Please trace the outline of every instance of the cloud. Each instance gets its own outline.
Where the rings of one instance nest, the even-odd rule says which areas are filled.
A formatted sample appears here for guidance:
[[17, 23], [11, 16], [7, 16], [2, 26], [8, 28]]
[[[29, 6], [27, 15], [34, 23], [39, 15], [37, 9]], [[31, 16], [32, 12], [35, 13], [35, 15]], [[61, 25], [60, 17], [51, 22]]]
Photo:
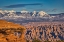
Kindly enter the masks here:
[[54, 8], [54, 9], [47, 10], [47, 12], [55, 12], [59, 9]]
[[52, 10], [52, 12], [56, 12], [58, 10], [56, 8]]
[[36, 11], [46, 11], [46, 9], [33, 9]]
[[3, 7], [10, 8], [16, 8], [28, 6], [32, 6], [39, 5], [43, 5], [40, 3], [35, 3], [31, 4], [18, 4], [6, 6]]

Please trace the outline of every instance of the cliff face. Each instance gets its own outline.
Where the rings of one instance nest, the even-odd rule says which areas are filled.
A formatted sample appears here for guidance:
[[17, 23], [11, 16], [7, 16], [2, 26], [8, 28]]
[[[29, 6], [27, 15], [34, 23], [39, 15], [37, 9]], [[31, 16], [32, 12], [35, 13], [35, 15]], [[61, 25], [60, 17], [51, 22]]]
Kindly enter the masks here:
[[25, 27], [21, 26], [21, 25], [10, 22], [8, 22], [4, 20], [0, 20], [0, 42], [26, 42], [25, 39], [24, 35], [25, 31]]

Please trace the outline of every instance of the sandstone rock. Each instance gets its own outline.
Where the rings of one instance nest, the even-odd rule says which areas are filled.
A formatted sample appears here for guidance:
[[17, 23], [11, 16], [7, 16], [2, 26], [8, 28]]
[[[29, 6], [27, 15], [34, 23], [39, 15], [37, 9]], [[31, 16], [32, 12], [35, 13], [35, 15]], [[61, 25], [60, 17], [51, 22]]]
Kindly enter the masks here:
[[13, 22], [8, 22], [4, 20], [0, 20], [0, 42], [26, 42], [25, 37], [25, 33], [24, 35], [25, 31], [25, 27], [18, 24], [12, 23]]

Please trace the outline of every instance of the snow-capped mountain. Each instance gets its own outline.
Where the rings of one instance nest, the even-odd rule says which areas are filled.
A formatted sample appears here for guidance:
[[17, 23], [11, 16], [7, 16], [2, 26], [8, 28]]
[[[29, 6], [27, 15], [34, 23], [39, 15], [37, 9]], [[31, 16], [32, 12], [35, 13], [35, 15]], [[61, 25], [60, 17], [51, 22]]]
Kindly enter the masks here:
[[47, 12], [41, 11], [37, 14], [42, 17], [49, 14], [45, 13]]
[[32, 16], [29, 11], [24, 11], [26, 10], [21, 11], [21, 13], [19, 15], [15, 13], [17, 12], [13, 10], [8, 11], [6, 10], [2, 11], [4, 10], [0, 10], [0, 14], [1, 14], [5, 15], [1, 18], [7, 18], [5, 17], [12, 18], [10, 17], [17, 18], [42, 18], [46, 16], [50, 16], [45, 12], [41, 11], [37, 13], [35, 10], [32, 14]]
[[9, 13], [11, 14], [16, 12], [17, 11], [11, 10], [10, 11], [4, 10], [0, 10], [0, 14], [4, 14]]
[[3, 10], [0, 10], [0, 14], [5, 14]]
[[22, 14], [29, 13], [29, 11], [23, 10], [21, 12]]
[[37, 13], [35, 10], [32, 15], [33, 16], [35, 17]]
[[60, 20], [64, 21], [64, 15], [62, 13], [61, 15], [59, 14], [60, 15], [56, 14], [55, 15], [53, 14], [47, 14], [47, 13], [43, 11], [38, 11], [40, 12], [35, 11], [31, 12], [24, 10], [20, 12], [17, 12], [13, 10], [7, 11], [9, 10], [0, 10], [0, 19], [12, 20], [17, 21], [60, 21]]

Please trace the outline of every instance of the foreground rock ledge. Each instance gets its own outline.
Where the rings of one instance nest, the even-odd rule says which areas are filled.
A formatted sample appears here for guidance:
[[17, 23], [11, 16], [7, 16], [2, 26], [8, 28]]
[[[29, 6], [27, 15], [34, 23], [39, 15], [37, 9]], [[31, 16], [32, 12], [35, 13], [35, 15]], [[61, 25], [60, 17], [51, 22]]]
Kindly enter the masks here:
[[25, 27], [22, 26], [18, 24], [16, 24], [12, 22], [8, 22], [4, 20], [0, 20], [0, 42], [26, 42], [25, 38], [24, 34], [25, 36], [24, 32], [25, 34]]

